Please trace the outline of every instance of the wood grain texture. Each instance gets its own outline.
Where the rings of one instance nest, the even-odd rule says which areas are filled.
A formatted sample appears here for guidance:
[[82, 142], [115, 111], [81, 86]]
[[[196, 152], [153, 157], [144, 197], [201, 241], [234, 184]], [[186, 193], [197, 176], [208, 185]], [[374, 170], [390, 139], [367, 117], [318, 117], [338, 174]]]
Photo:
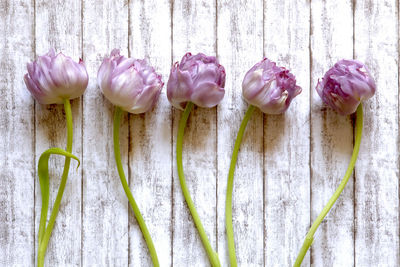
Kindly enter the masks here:
[[[58, 1], [50, 2], [37, 0], [35, 4], [36, 18], [35, 30], [36, 42], [36, 55], [41, 55], [45, 53], [52, 47], [58, 52], [62, 52], [77, 61], [82, 56], [81, 37], [81, 1]], [[66, 186], [54, 228], [48, 246], [44, 265], [53, 266], [79, 265], [81, 261], [81, 188], [82, 168], [76, 169], [77, 164], [72, 162]], [[66, 124], [63, 105], [42, 105], [36, 104], [36, 159], [38, 159], [42, 152], [51, 147], [60, 147], [65, 149], [66, 143]], [[80, 99], [72, 100], [73, 129], [73, 144], [72, 153], [82, 160], [82, 141], [81, 137], [82, 127], [82, 112]], [[56, 197], [64, 164], [64, 157], [53, 156], [49, 164], [50, 176], [50, 210]], [[36, 226], [35, 233], [37, 233], [39, 224], [41, 201], [39, 183], [36, 183]]]
[[[36, 176], [35, 148], [34, 143], [34, 102], [24, 84], [23, 77], [26, 72], [26, 62], [32, 60], [34, 56], [34, 23], [33, 2], [29, 1], [22, 4], [11, 1], [1, 1], [0, 6], [0, 112], [0, 219], [0, 266], [26, 266], [33, 265], [35, 252], [34, 205], [35, 201], [34, 188]], [[24, 25], [23, 29], [19, 25]]]
[[399, 122], [398, 113], [398, 73], [399, 69], [398, 62], [399, 56], [398, 35], [398, 2], [393, 0], [386, 1], [357, 1], [355, 8], [355, 58], [365, 62], [376, 81], [377, 89], [376, 95], [365, 103], [365, 124], [359, 158], [356, 166], [355, 203], [356, 230], [355, 235], [355, 265], [360, 266], [399, 266], [400, 259], [399, 252], [399, 169], [398, 127]]
[[[37, 240], [41, 201], [37, 172], [37, 160], [42, 152], [51, 146], [66, 147], [65, 115], [62, 105], [41, 106], [32, 99], [23, 82], [27, 62], [53, 47], [76, 60], [83, 56], [90, 76], [89, 86], [83, 98], [72, 101], [74, 128], [73, 153], [81, 159], [81, 168], [76, 172], [76, 163], [72, 162], [66, 189], [47, 252], [46, 266], [151, 266], [148, 250], [129, 206], [118, 177], [113, 154], [112, 131], [113, 106], [103, 97], [97, 86], [96, 77], [101, 61], [114, 48], [119, 48], [124, 55], [148, 60], [167, 82], [171, 65], [187, 52], [217, 55], [227, 74], [225, 98], [216, 109], [195, 108], [185, 129], [183, 163], [188, 186], [213, 248], [218, 251], [223, 266], [228, 266], [225, 226], [225, 200], [227, 176], [234, 141], [247, 105], [241, 97], [241, 82], [247, 70], [265, 56], [292, 71], [303, 91], [294, 101], [285, 116], [268, 116], [256, 111], [248, 125], [239, 155], [234, 183], [233, 214], [237, 254], [239, 266], [291, 266], [310, 226], [337, 187], [348, 165], [353, 145], [353, 118], [340, 116], [323, 104], [315, 91], [316, 82], [339, 59], [353, 57], [366, 63], [377, 82], [377, 94], [364, 104], [365, 121], [360, 153], [355, 173], [337, 202], [317, 232], [310, 252], [302, 266], [400, 266], [399, 213], [399, 0], [290, 1], [264, 0], [213, 1], [167, 0], [108, 0], [104, 1], [86, 0], [49, 1], [39, 0], [1, 0], [0, 8], [0, 266], [34, 266], [36, 260]], [[125, 115], [121, 127], [121, 150], [124, 169], [154, 241], [162, 266], [209, 266], [209, 262], [182, 195], [176, 168], [176, 137], [181, 111], [172, 108], [167, 100], [164, 88], [155, 110], [144, 115]], [[56, 155], [50, 159], [51, 180], [50, 203], [54, 203], [65, 159]]]
[[[350, 116], [341, 116], [324, 104], [315, 89], [318, 79], [322, 78], [326, 71], [330, 68], [340, 59], [353, 59], [353, 10], [351, 1], [334, 2], [330, 1], [312, 1], [311, 8], [311, 105], [311, 224], [315, 220], [338, 186], [343, 177], [349, 163], [353, 148], [353, 126]], [[315, 234], [315, 240], [311, 248], [311, 264], [317, 266], [354, 266], [354, 210], [353, 177], [351, 177], [345, 189]], [[337, 17], [336, 12], [343, 15]]]
[[[132, 190], [154, 242], [161, 266], [172, 266], [172, 189], [172, 175], [171, 116], [171, 107], [166, 96], [166, 85], [171, 65], [171, 3], [167, 1], [136, 1], [130, 1], [129, 49], [131, 57], [144, 58], [155, 68], [156, 72], [162, 75], [162, 79], [165, 84], [156, 107], [151, 111], [144, 114], [130, 116], [130, 149], [129, 153], [130, 175], [130, 182]], [[130, 256], [129, 260], [130, 266], [151, 266], [151, 260], [149, 256], [148, 249], [135, 219], [130, 215], [129, 234]]]
[[[129, 206], [118, 175], [114, 156], [113, 132], [113, 115], [114, 107], [102, 94], [97, 84], [97, 72], [104, 57], [109, 55], [112, 49], [116, 48], [120, 49], [122, 55], [128, 56], [128, 6], [126, 0], [114, 1], [100, 1], [84, 0], [83, 5], [83, 42], [84, 60], [90, 77], [89, 84], [83, 99], [83, 159], [82, 166], [83, 170], [82, 215], [82, 266], [128, 266], [128, 214]], [[125, 173], [128, 174], [128, 144], [129, 136], [127, 114], [121, 122], [120, 135], [121, 156]]]
[[[216, 240], [216, 220], [217, 216], [216, 205], [216, 185], [217, 155], [216, 108], [207, 109], [195, 107], [189, 117], [185, 132], [183, 144], [183, 167], [188, 188], [213, 249], [217, 251]], [[173, 61], [180, 61], [186, 52], [196, 53], [200, 52], [210, 55], [216, 55], [216, 3], [212, 1], [186, 1], [174, 1], [172, 9], [173, 37], [172, 35]], [[176, 139], [178, 126], [181, 114], [181, 110], [173, 109], [172, 125], [173, 129], [173, 236], [173, 266], [209, 266], [208, 259], [182, 194], [177, 173], [176, 160]]]
[[[310, 167], [309, 163], [310, 155], [310, 70], [309, 45], [310, 5], [308, 1], [284, 1], [266, 0], [265, 4], [264, 23], [264, 52], [265, 56], [290, 70], [296, 77], [297, 84], [302, 87], [302, 93], [293, 100], [291, 105], [284, 115], [266, 115], [264, 122], [264, 146], [265, 204], [265, 266], [292, 266], [308, 229], [310, 221]], [[303, 262], [306, 267], [309, 263], [307, 257]]]
[[[228, 266], [229, 262], [227, 240], [225, 228], [225, 203], [228, 172], [234, 144], [240, 124], [248, 105], [242, 98], [242, 81], [248, 69], [263, 58], [263, 16], [262, 1], [258, 0], [252, 1], [220, 1], [218, 3], [218, 55], [221, 64], [225, 66], [226, 76], [225, 96], [218, 108], [218, 196], [218, 251], [223, 266]], [[264, 228], [263, 212], [263, 116], [260, 111], [256, 111], [248, 124], [239, 153], [235, 174], [232, 207], [233, 226], [237, 259], [238, 266], [260, 266], [264, 264], [263, 241]]]

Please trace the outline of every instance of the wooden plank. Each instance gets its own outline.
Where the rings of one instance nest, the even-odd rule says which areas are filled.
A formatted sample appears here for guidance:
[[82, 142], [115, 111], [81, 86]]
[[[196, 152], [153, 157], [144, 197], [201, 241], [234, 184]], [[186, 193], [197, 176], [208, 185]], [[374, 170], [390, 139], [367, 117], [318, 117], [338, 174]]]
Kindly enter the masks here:
[[[85, 0], [83, 4], [83, 42], [84, 58], [90, 78], [88, 88], [83, 99], [83, 162], [82, 167], [84, 171], [83, 176], [82, 209], [82, 266], [96, 265], [101, 266], [128, 266], [128, 211], [130, 209], [117, 172], [113, 150], [112, 129], [114, 107], [102, 94], [97, 84], [97, 71], [104, 57], [108, 56], [113, 48], [120, 48], [123, 55], [128, 56], [128, 7], [125, 0], [115, 1], [105, 1]], [[128, 172], [128, 117], [127, 114], [121, 124], [120, 143], [123, 165], [126, 175]]]
[[[349, 163], [353, 148], [353, 128], [350, 116], [341, 116], [325, 105], [315, 90], [318, 80], [322, 78], [325, 72], [339, 60], [345, 58], [350, 60], [353, 56], [353, 17], [352, 0], [334, 2], [328, 1], [312, 1], [311, 8], [311, 107], [311, 223], [315, 220], [334, 192], [342, 179]], [[311, 248], [311, 264], [318, 266], [354, 266], [354, 222], [353, 179], [350, 179], [340, 197], [319, 228], [315, 236], [315, 240]]]
[[356, 167], [355, 202], [355, 262], [357, 266], [399, 266], [400, 262], [399, 249], [399, 176], [398, 119], [398, 72], [399, 68], [398, 61], [399, 57], [398, 32], [398, 1], [392, 0], [385, 1], [357, 1], [355, 8], [355, 58], [366, 63], [376, 81], [377, 89], [376, 95], [365, 103], [364, 107], [365, 113], [365, 123], [362, 142], [358, 161]]
[[[132, 190], [149, 230], [162, 266], [172, 266], [172, 233], [171, 229], [172, 225], [172, 178], [171, 113], [171, 107], [166, 96], [166, 86], [171, 65], [171, 12], [170, 1], [164, 0], [162, 1], [130, 1], [130, 31], [129, 46], [131, 57], [144, 58], [160, 73], [165, 84], [156, 107], [146, 114], [130, 116], [130, 146], [129, 154], [130, 176], [130, 183]], [[151, 260], [148, 249], [138, 225], [131, 211], [129, 237], [130, 253], [129, 258], [130, 266], [151, 266]]]
[[36, 169], [34, 137], [34, 101], [24, 84], [23, 77], [26, 72], [26, 63], [34, 59], [34, 34], [33, 27], [34, 23], [33, 4], [30, 0], [22, 5], [13, 1], [1, 1], [0, 6], [0, 50], [0, 108], [1, 112], [0, 121], [0, 167], [1, 171], [0, 188], [0, 266], [29, 266], [34, 264], [35, 246], [34, 211], [34, 188], [36, 176]]
[[[81, 45], [81, 0], [52, 2], [37, 0], [35, 4], [36, 16], [36, 26], [35, 30], [36, 42], [36, 55], [41, 55], [45, 53], [52, 47], [77, 60], [82, 56]], [[54, 266], [77, 265], [81, 264], [81, 189], [82, 167], [76, 171], [76, 163], [72, 162], [67, 183], [56, 221], [47, 250], [45, 262], [45, 266]], [[50, 147], [57, 147], [66, 148], [66, 124], [63, 105], [38, 105], [36, 107], [36, 158], [38, 159], [41, 153]], [[82, 146], [81, 133], [82, 129], [81, 100], [77, 99], [72, 101], [73, 122], [74, 126], [73, 131], [74, 137], [72, 153], [82, 160]], [[50, 210], [52, 208], [58, 189], [64, 164], [64, 157], [53, 156], [50, 165]], [[35, 233], [37, 233], [39, 224], [41, 201], [39, 183], [36, 183], [35, 189], [36, 217], [36, 226]]]
[[[294, 99], [286, 113], [282, 115], [266, 115], [264, 122], [264, 167], [265, 183], [264, 187], [265, 199], [265, 266], [292, 266], [303, 242], [304, 237], [309, 228], [310, 218], [310, 93], [310, 60], [309, 51], [310, 7], [309, 1], [290, 1], [269, 0], [265, 1], [264, 17], [264, 54], [279, 65], [288, 68], [296, 77], [297, 84], [302, 87], [302, 93]], [[304, 267], [309, 264], [307, 257], [304, 262]]]
[[[324, 105], [314, 90], [317, 81], [338, 59], [354, 57], [365, 62], [378, 82], [377, 95], [365, 104], [365, 124], [360, 154], [355, 173], [355, 185], [352, 179], [317, 233], [311, 252], [305, 259], [304, 266], [398, 266], [400, 262], [399, 240], [398, 123], [398, 66], [399, 50], [398, 0], [372, 1], [299, 1], [256, 0], [233, 3], [226, 1], [128, 1], [124, 0], [100, 2], [91, 0], [47, 1], [40, 0], [20, 2], [5, 0], [0, 5], [0, 106], [0, 144], [0, 210], [0, 266], [34, 266], [41, 200], [36, 170], [38, 156], [50, 146], [65, 147], [66, 141], [64, 112], [61, 105], [42, 106], [34, 102], [21, 79], [26, 71], [25, 63], [46, 52], [52, 46], [77, 60], [82, 54], [90, 75], [89, 87], [83, 99], [73, 101], [74, 125], [74, 152], [82, 161], [82, 168], [75, 172], [76, 163], [72, 163], [66, 190], [47, 253], [46, 266], [92, 265], [145, 266], [151, 264], [147, 248], [134, 220], [116, 173], [112, 147], [112, 105], [101, 96], [96, 84], [97, 70], [103, 58], [114, 47], [121, 48], [123, 55], [147, 58], [168, 81], [170, 62], [180, 60], [186, 51], [217, 54], [227, 71], [226, 97], [217, 109], [196, 109], [190, 117], [184, 141], [184, 168], [190, 190], [214, 249], [218, 249], [222, 265], [228, 265], [224, 218], [226, 179], [234, 140], [247, 105], [241, 98], [241, 82], [246, 71], [264, 55], [292, 70], [303, 89], [285, 116], [264, 116], [257, 110], [248, 126], [240, 154], [235, 177], [234, 220], [239, 265], [291, 265], [309, 227], [336, 188], [349, 162], [353, 143], [353, 127], [350, 117], [341, 117]], [[176, 133], [181, 112], [171, 108], [163, 92], [155, 111], [145, 115], [124, 117], [121, 135], [121, 147], [126, 174], [130, 168], [131, 186], [152, 234], [162, 265], [187, 266], [209, 266], [207, 258], [182, 196], [176, 171], [175, 158]], [[53, 157], [51, 161], [51, 203], [55, 198], [64, 162], [63, 157]]]
[[[217, 157], [216, 148], [217, 144], [216, 125], [216, 108], [208, 109], [195, 107], [190, 116], [185, 131], [183, 149], [183, 165], [188, 187], [212, 247], [216, 251], [216, 171], [217, 167], [216, 162]], [[209, 55], [216, 55], [216, 9], [215, 2], [205, 1], [174, 1], [172, 9], [173, 37], [173, 61], [180, 61], [183, 55], [187, 52], [197, 53], [202, 52]], [[209, 266], [208, 259], [182, 194], [177, 173], [175, 149], [177, 132], [181, 111], [173, 109], [172, 123], [173, 133], [173, 227], [173, 266]]]
[[[217, 149], [218, 163], [218, 249], [222, 266], [229, 266], [229, 261], [225, 219], [225, 203], [228, 172], [234, 144], [240, 125], [248, 105], [242, 98], [242, 81], [248, 69], [263, 58], [263, 19], [262, 0], [256, 0], [240, 3], [229, 1], [218, 1], [218, 23], [218, 55], [221, 62], [226, 68], [226, 93], [223, 101], [218, 107], [218, 145]], [[242, 143], [235, 172], [232, 209], [233, 225], [238, 266], [262, 266], [264, 261], [263, 246], [263, 119], [262, 112], [257, 110], [253, 115], [247, 127]]]

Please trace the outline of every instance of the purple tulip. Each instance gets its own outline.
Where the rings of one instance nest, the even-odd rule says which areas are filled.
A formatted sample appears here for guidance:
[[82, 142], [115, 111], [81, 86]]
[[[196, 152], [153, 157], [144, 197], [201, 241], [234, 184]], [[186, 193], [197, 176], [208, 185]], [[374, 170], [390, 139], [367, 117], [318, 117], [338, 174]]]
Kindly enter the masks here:
[[101, 90], [107, 99], [115, 105], [128, 112], [137, 114], [146, 112], [153, 108], [159, 97], [163, 84], [160, 75], [156, 73], [153, 67], [149, 66], [145, 60], [140, 60], [132, 58], [127, 58], [120, 55], [120, 51], [115, 49], [111, 52], [110, 57], [104, 59], [98, 71], [98, 84]]
[[42, 56], [39, 56], [36, 61], [27, 64], [28, 73], [24, 77], [25, 84], [32, 95], [40, 104], [62, 104], [64, 99], [71, 99], [79, 97], [83, 94], [88, 84], [88, 75], [84, 64], [82, 60], [77, 63], [70, 58], [61, 53], [55, 55], [54, 49], [50, 49], [48, 53]]
[[286, 68], [276, 66], [276, 63], [264, 58], [263, 60], [252, 67], [246, 74], [242, 84], [243, 96], [248, 103], [257, 107], [263, 112], [269, 114], [280, 114], [286, 111], [294, 97], [301, 93], [301, 87], [297, 86], [295, 76], [285, 69]]
[[376, 90], [375, 82], [364, 64], [355, 60], [340, 60], [330, 69], [326, 73], [322, 79], [322, 81], [318, 81], [316, 88], [317, 92], [325, 103], [342, 115], [348, 115], [354, 113], [361, 102], [372, 97]]
[[216, 57], [211, 56], [207, 56], [201, 53], [194, 55], [188, 53], [185, 54], [180, 63], [176, 62], [171, 69], [170, 75], [167, 86], [167, 97], [173, 106], [179, 109], [183, 109], [189, 101], [201, 107], [215, 107], [223, 98], [225, 93], [224, 89], [225, 83], [225, 71], [224, 66], [220, 65]]

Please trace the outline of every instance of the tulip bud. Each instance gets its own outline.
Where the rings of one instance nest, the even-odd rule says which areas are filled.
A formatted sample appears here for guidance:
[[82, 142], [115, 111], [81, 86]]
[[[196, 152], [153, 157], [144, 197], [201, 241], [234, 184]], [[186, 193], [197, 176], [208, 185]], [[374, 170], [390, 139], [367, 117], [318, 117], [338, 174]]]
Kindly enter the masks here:
[[348, 115], [354, 113], [361, 102], [372, 97], [376, 90], [375, 82], [364, 64], [355, 60], [339, 60], [332, 68], [327, 71], [321, 81], [318, 81], [316, 88], [319, 95], [325, 103], [342, 115]]
[[88, 75], [86, 69], [82, 60], [80, 59], [79, 63], [74, 62], [71, 58], [60, 53], [55, 55], [55, 50], [51, 49], [48, 53], [42, 56], [39, 56], [36, 61], [27, 64], [28, 73], [24, 77], [25, 84], [32, 95], [40, 104], [59, 104], [63, 103], [63, 99], [71, 99], [79, 97], [83, 94], [88, 84]]
[[225, 83], [225, 71], [224, 66], [220, 65], [216, 57], [211, 56], [207, 56], [201, 53], [194, 56], [190, 53], [185, 54], [180, 63], [176, 62], [171, 69], [170, 75], [167, 86], [167, 97], [173, 106], [179, 109], [183, 109], [189, 101], [201, 107], [215, 107], [223, 98], [225, 93], [224, 89]]
[[257, 107], [263, 112], [269, 114], [280, 114], [286, 111], [294, 97], [301, 93], [301, 88], [296, 85], [296, 80], [294, 75], [284, 68], [276, 66], [276, 63], [264, 58], [263, 60], [252, 67], [246, 74], [242, 84], [243, 96], [248, 103]]
[[120, 55], [119, 50], [115, 49], [111, 52], [110, 57], [104, 59], [98, 71], [98, 84], [102, 92], [108, 100], [115, 105], [128, 112], [137, 114], [146, 112], [153, 108], [161, 92], [163, 85], [160, 75], [156, 73], [153, 67], [149, 66], [145, 60], [140, 60], [132, 58], [126, 58]]

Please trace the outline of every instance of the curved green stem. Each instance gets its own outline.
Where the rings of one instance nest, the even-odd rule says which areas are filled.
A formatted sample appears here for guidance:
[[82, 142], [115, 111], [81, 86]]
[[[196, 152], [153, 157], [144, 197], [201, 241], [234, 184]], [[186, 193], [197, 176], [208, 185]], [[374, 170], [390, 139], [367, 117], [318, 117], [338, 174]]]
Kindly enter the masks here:
[[190, 113], [193, 107], [193, 102], [188, 102], [179, 123], [178, 135], [177, 137], [176, 154], [177, 166], [179, 179], [182, 191], [187, 204], [193, 219], [200, 236], [203, 245], [205, 249], [208, 256], [210, 262], [213, 267], [220, 266], [218, 255], [212, 248], [198, 214], [196, 210], [188, 189], [186, 183], [183, 170], [182, 157], [182, 150], [184, 130]]
[[315, 232], [316, 232], [319, 226], [338, 198], [342, 192], [346, 185], [354, 169], [357, 158], [359, 151], [361, 140], [363, 124], [363, 113], [362, 104], [360, 104], [357, 109], [356, 116], [356, 126], [355, 141], [354, 145], [353, 152], [349, 165], [343, 179], [333, 195], [325, 206], [322, 211], [312, 225], [309, 231], [306, 236], [305, 240], [294, 264], [294, 267], [298, 267], [301, 265], [302, 261], [313, 241]]
[[49, 179], [48, 162], [51, 155], [62, 155], [66, 157], [72, 158], [78, 161], [78, 168], [80, 164], [80, 160], [74, 155], [60, 148], [50, 148], [41, 154], [38, 163], [38, 173], [41, 191], [42, 199], [42, 205], [40, 222], [39, 227], [38, 237], [39, 245], [42, 240], [45, 230], [48, 208], [49, 196]]
[[[71, 157], [66, 157], [64, 167], [60, 184], [56, 198], [50, 217], [49, 221], [46, 228], [44, 230], [44, 226], [47, 215], [48, 201], [48, 195], [44, 199], [47, 203], [42, 206], [42, 210], [39, 228], [39, 237], [38, 260], [38, 266], [40, 267], [44, 265], [44, 260], [45, 254], [50, 237], [55, 223], [55, 220], [58, 214], [59, 208], [66, 184], [71, 161]], [[67, 128], [67, 143], [66, 152], [70, 153], [72, 152], [73, 132], [72, 111], [71, 113], [70, 99], [64, 99], [64, 107], [66, 116]], [[47, 209], [44, 212], [43, 206]], [[42, 190], [42, 184], [41, 187]]]
[[126, 195], [133, 210], [137, 221], [142, 232], [144, 238], [149, 250], [152, 261], [154, 266], [158, 267], [159, 263], [156, 251], [151, 237], [147, 227], [137, 204], [130, 190], [126, 179], [121, 161], [120, 147], [119, 138], [119, 134], [120, 122], [122, 115], [123, 111], [118, 107], [115, 108], [114, 119], [113, 137], [114, 145], [114, 151], [116, 163], [120, 179], [121, 182]]
[[229, 170], [228, 179], [226, 199], [225, 212], [226, 230], [227, 234], [230, 263], [232, 267], [237, 267], [237, 262], [235, 249], [233, 228], [232, 221], [232, 197], [233, 187], [234, 173], [237, 160], [238, 154], [242, 140], [247, 124], [255, 109], [255, 106], [250, 105], [247, 110], [243, 119], [240, 126], [235, 143], [233, 151]]

